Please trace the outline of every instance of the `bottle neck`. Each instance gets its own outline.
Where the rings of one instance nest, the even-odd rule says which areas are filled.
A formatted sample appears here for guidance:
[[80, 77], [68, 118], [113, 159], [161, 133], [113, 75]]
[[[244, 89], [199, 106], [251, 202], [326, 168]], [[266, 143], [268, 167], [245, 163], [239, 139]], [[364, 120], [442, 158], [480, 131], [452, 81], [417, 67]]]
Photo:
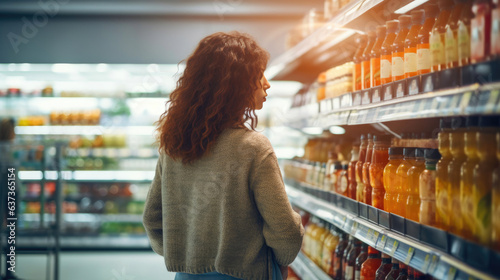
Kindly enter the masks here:
[[368, 259], [371, 259], [380, 258], [380, 254], [376, 253], [372, 254], [368, 254]]

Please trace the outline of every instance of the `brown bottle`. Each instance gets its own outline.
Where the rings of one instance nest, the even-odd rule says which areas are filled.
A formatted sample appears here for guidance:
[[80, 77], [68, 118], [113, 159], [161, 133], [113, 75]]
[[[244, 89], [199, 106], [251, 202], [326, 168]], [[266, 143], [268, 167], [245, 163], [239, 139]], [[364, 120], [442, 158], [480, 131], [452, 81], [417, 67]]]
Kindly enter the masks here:
[[348, 255], [351, 250], [354, 246], [355, 240], [354, 236], [350, 235], [349, 238], [349, 242], [347, 246], [344, 251], [343, 255], [342, 264], [343, 264], [342, 271], [342, 279], [345, 279], [346, 275], [347, 265], [348, 265], [347, 260]]
[[373, 137], [374, 135], [369, 134], [367, 147], [366, 158], [364, 164], [363, 162], [362, 178], [364, 185], [364, 186], [361, 203], [362, 202], [369, 205], [373, 204], [372, 203], [371, 195], [372, 193], [372, 187], [370, 182], [369, 171], [369, 170], [371, 163], [373, 151], [373, 144], [374, 146]]
[[399, 29], [399, 21], [394, 20], [386, 22], [386, 36], [383, 43], [381, 47], [380, 68], [380, 74], [381, 84], [384, 84], [392, 82], [392, 46], [397, 36], [397, 33]]
[[399, 23], [399, 31], [395, 40], [392, 46], [392, 81], [397, 81], [405, 78], [404, 59], [404, 50], [405, 48], [404, 43], [410, 28], [412, 17], [407, 15], [403, 15], [398, 17]]
[[381, 85], [380, 74], [380, 62], [381, 48], [386, 36], [386, 29], [385, 25], [377, 26], [376, 32], [377, 34], [377, 39], [371, 51], [370, 60], [370, 77], [371, 79], [370, 86], [373, 87]]
[[368, 257], [368, 245], [364, 243], [363, 243], [361, 248], [361, 252], [360, 253], [356, 259], [355, 266], [355, 278], [356, 280], [360, 279], [360, 273], [362, 264], [365, 262]]
[[426, 19], [418, 35], [417, 54], [417, 74], [420, 75], [430, 73], [432, 66], [431, 53], [429, 41], [430, 33], [431, 32], [439, 12], [438, 6], [434, 4], [430, 4], [425, 7], [425, 11]]
[[391, 270], [392, 268], [391, 258], [389, 255], [382, 253], [382, 262], [380, 266], [377, 270], [375, 279], [378, 280], [384, 280]]
[[431, 32], [429, 39], [431, 55], [432, 65], [431, 71], [433, 72], [440, 71], [446, 69], [445, 48], [445, 42], [446, 26], [450, 17], [453, 5], [453, 0], [439, 0], [439, 6], [440, 12]]
[[458, 22], [462, 13], [462, 9], [464, 8], [466, 0], [455, 0], [455, 5], [453, 8], [447, 24], [445, 30], [445, 54], [446, 64], [447, 68], [454, 68], [459, 66], [457, 37], [458, 35]]
[[339, 242], [335, 250], [334, 265], [333, 264], [334, 277], [332, 277], [336, 280], [340, 280], [344, 278], [342, 276], [343, 266], [343, 254], [348, 244], [347, 235], [346, 233], [341, 233]]
[[357, 184], [356, 179], [356, 165], [359, 159], [359, 147], [357, 146], [353, 146], [352, 149], [351, 156], [351, 160], [348, 167], [348, 179], [349, 185], [347, 193], [347, 196], [352, 199], [356, 199], [356, 188]]
[[356, 239], [355, 240], [353, 246], [349, 252], [347, 256], [346, 263], [347, 263], [345, 272], [345, 276], [344, 279], [347, 280], [355, 280], [355, 274], [356, 260], [361, 251], [362, 242], [360, 240]]
[[[356, 164], [356, 184], [357, 182], [356, 189], [356, 200], [362, 202], [362, 198], [365, 185], [364, 186], [363, 179], [362, 171], [363, 169], [363, 165], [366, 159], [367, 149], [367, 138], [365, 135], [361, 135], [360, 142], [361, 140], [361, 142], [359, 150], [359, 158]], [[370, 136], [370, 134], [368, 134], [368, 139]]]
[[371, 84], [370, 67], [370, 61], [371, 51], [374, 45], [377, 38], [376, 32], [374, 31], [369, 31], [368, 34], [368, 40], [367, 45], [363, 53], [362, 58], [362, 89], [366, 89], [370, 88]]
[[356, 39], [356, 43], [358, 46], [358, 48], [353, 58], [353, 61], [355, 65], [354, 68], [353, 78], [354, 82], [353, 87], [353, 91], [361, 90], [362, 88], [362, 59], [364, 50], [366, 49], [368, 36], [363, 34], [364, 35], [359, 35], [361, 36]]
[[413, 77], [417, 75], [417, 53], [418, 35], [422, 27], [423, 22], [425, 18], [424, 10], [412, 11], [411, 16], [412, 26], [405, 39], [404, 44], [404, 66], [405, 78]]

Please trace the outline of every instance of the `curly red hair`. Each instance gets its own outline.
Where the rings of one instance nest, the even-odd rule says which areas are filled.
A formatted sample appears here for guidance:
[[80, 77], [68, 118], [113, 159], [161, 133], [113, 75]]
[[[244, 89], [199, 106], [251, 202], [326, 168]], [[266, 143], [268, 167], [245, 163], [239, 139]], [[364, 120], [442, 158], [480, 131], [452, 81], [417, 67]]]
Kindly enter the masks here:
[[255, 111], [255, 103], [254, 92], [261, 86], [259, 82], [269, 59], [269, 54], [256, 43], [250, 36], [237, 32], [226, 33], [220, 32], [208, 36], [201, 40], [197, 47], [187, 60], [185, 69], [178, 81], [176, 89], [170, 94], [170, 99], [167, 103], [166, 109], [157, 122], [157, 141], [159, 145], [159, 149], [174, 159], [181, 159], [184, 164], [191, 163], [200, 158], [207, 152], [214, 143], [219, 135], [227, 128], [234, 127], [243, 127], [248, 120], [250, 128], [254, 130], [258, 121]]

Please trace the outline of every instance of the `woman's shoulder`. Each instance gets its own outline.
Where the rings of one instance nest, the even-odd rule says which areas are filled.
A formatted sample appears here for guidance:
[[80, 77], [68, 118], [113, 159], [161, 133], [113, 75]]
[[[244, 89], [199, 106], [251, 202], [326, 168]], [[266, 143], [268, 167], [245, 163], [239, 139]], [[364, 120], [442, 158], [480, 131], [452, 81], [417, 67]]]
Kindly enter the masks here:
[[240, 151], [242, 150], [257, 151], [261, 151], [263, 152], [268, 151], [272, 151], [272, 146], [268, 138], [264, 134], [260, 132], [247, 129], [228, 129], [224, 134], [222, 142], [226, 142], [224, 146], [230, 146]]

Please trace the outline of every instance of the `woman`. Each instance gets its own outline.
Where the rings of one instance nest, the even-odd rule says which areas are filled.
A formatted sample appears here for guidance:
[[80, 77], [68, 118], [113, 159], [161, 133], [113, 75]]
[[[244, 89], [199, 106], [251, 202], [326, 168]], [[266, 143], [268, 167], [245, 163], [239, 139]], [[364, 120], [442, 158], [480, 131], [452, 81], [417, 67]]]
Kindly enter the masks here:
[[163, 113], [157, 124], [160, 157], [157, 164], [155, 176], [146, 199], [143, 222], [153, 250], [164, 258], [167, 270], [178, 272], [175, 279], [275, 279], [286, 278], [287, 268], [299, 252], [304, 231], [299, 215], [292, 210], [285, 191], [276, 156], [270, 143], [266, 137], [254, 130], [258, 122], [254, 111], [262, 108], [267, 96], [266, 91], [270, 86], [263, 74], [269, 55], [248, 36], [237, 32], [227, 33], [216, 33], [201, 40], [196, 49], [187, 60], [185, 70], [170, 98], [168, 109]]

